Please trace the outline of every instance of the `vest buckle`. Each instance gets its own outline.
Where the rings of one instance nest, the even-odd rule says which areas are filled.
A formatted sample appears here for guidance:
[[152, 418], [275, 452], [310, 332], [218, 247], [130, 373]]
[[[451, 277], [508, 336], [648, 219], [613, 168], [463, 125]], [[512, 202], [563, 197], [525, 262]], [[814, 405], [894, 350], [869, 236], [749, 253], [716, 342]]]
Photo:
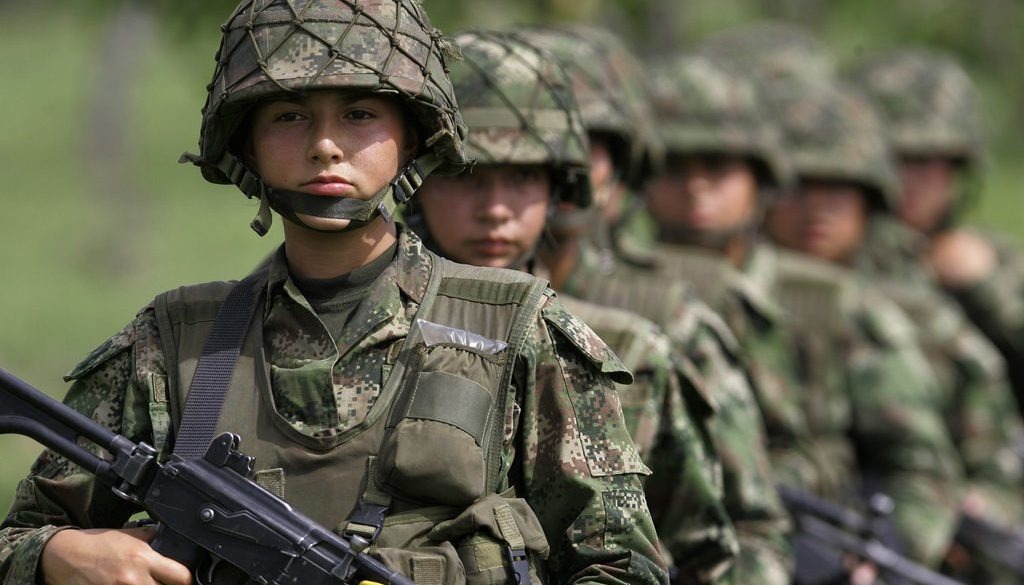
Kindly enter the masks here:
[[510, 546], [506, 546], [505, 550], [507, 558], [511, 566], [511, 575], [517, 585], [531, 585], [531, 581], [529, 573], [529, 565], [527, 553], [525, 549], [514, 549]]

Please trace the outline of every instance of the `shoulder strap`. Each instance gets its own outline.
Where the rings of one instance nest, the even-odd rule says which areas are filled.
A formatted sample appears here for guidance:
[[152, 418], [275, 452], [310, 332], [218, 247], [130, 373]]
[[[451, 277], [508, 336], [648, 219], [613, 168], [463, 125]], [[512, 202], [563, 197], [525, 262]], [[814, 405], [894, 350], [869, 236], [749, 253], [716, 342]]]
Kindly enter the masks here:
[[211, 441], [246, 333], [252, 320], [256, 305], [258, 273], [254, 273], [241, 281], [233, 287], [218, 312], [211, 332], [204, 345], [187, 397], [175, 443], [174, 454], [186, 459], [200, 458], [204, 455]]

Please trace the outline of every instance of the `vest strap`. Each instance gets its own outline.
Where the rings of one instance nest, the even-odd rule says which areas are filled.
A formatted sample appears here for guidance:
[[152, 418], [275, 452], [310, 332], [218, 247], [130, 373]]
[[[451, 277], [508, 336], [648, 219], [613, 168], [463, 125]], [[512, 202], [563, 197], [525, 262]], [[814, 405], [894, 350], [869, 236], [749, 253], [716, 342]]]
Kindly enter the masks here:
[[255, 311], [257, 292], [255, 284], [260, 278], [254, 272], [233, 287], [217, 314], [212, 330], [204, 345], [193, 380], [190, 386], [175, 443], [174, 454], [185, 459], [202, 458], [211, 443], [242, 345]]
[[370, 456], [367, 461], [363, 490], [356, 502], [355, 506], [347, 519], [345, 527], [342, 533], [347, 536], [358, 536], [365, 540], [368, 546], [373, 544], [380, 534], [391, 505], [391, 496], [378, 488], [376, 481], [376, 456]]
[[517, 585], [530, 585], [531, 581], [529, 573], [529, 560], [526, 551], [526, 543], [515, 521], [511, 508], [507, 503], [495, 507], [493, 511], [495, 522], [506, 544], [505, 549], [506, 555], [510, 564], [512, 576]]

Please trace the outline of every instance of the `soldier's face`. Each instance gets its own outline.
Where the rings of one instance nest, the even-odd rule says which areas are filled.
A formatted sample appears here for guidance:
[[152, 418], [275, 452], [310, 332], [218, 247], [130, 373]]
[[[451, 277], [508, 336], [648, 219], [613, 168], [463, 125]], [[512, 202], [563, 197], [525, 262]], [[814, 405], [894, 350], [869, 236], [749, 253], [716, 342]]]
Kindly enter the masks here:
[[906, 157], [901, 159], [899, 167], [900, 171], [902, 199], [900, 214], [902, 220], [919, 231], [928, 232], [934, 229], [945, 219], [951, 208], [954, 199], [957, 175], [957, 167], [953, 160], [942, 157]]
[[473, 265], [505, 268], [519, 267], [532, 252], [543, 230], [551, 200], [551, 179], [547, 169], [539, 165], [476, 166], [471, 172], [452, 177], [432, 176], [422, 186], [418, 195], [428, 229], [445, 254], [456, 261]]
[[758, 182], [754, 168], [746, 159], [737, 156], [709, 155], [670, 156], [666, 165], [666, 170], [649, 183], [647, 189], [647, 206], [658, 223], [667, 228], [680, 228], [700, 232], [718, 233], [732, 231], [748, 224], [754, 216], [757, 204]]
[[614, 158], [612, 151], [612, 139], [609, 135], [602, 133], [590, 133], [589, 137], [590, 141], [589, 157], [590, 167], [590, 177], [594, 198], [593, 206], [601, 210], [607, 222], [613, 223], [618, 217], [626, 189], [616, 173]]
[[782, 197], [769, 211], [766, 218], [766, 228], [770, 236], [779, 244], [831, 262], [846, 264], [851, 262], [864, 238], [868, 213], [866, 195], [860, 187], [852, 183], [822, 180], [803, 180], [795, 193]]
[[[398, 101], [390, 97], [337, 90], [319, 90], [291, 99], [266, 102], [256, 107], [253, 113], [249, 157], [268, 186], [324, 197], [345, 197], [367, 201], [394, 178], [400, 168], [414, 153], [415, 145], [408, 139], [401, 108]], [[313, 217], [299, 214], [300, 219], [311, 227], [324, 230], [337, 230], [348, 226], [350, 220]]]

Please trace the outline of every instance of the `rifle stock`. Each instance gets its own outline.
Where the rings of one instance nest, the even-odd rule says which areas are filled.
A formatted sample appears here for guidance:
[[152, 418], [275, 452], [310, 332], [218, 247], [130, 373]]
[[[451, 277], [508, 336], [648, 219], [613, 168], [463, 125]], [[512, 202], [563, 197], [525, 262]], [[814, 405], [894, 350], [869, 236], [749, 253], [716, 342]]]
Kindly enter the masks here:
[[[176, 457], [164, 464], [158, 463], [156, 450], [144, 443], [136, 443], [115, 433], [0, 368], [0, 434], [15, 433], [31, 437], [111, 484], [115, 494], [140, 506], [158, 523], [157, 535], [150, 545], [157, 551], [190, 567], [198, 585], [208, 585], [223, 562], [245, 572], [254, 583], [300, 583], [310, 585], [348, 583], [363, 579], [394, 585], [415, 585], [412, 581], [364, 552], [368, 543], [357, 536], [342, 536], [324, 528], [249, 479], [254, 460], [239, 451], [239, 436], [226, 433], [215, 438], [204, 457], [186, 460]], [[80, 438], [87, 439], [111, 455], [108, 461], [78, 444]]]

